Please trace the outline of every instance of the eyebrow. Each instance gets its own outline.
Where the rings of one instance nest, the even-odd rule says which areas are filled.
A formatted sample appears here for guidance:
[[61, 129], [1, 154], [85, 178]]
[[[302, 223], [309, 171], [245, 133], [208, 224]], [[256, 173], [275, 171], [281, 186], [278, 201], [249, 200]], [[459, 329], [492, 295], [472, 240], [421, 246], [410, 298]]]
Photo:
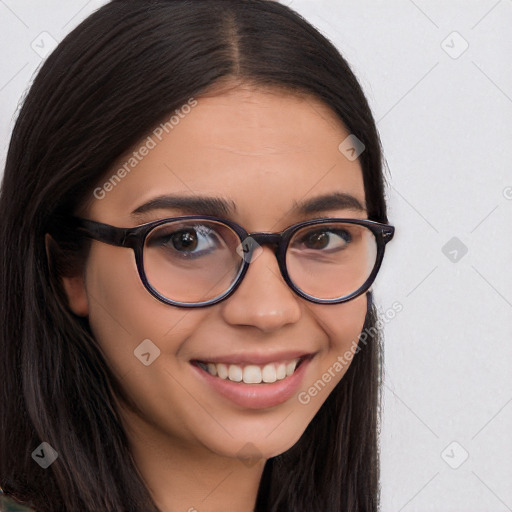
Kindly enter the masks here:
[[[198, 196], [182, 196], [167, 195], [157, 197], [145, 203], [134, 210], [131, 214], [134, 217], [141, 217], [148, 212], [159, 209], [175, 209], [185, 214], [198, 215], [204, 215], [222, 217], [226, 217], [234, 214], [237, 210], [235, 202], [220, 197]], [[291, 211], [293, 214], [304, 215], [339, 209], [347, 209], [365, 212], [366, 208], [356, 197], [350, 194], [339, 192], [326, 194], [310, 199], [298, 201], [294, 201]]]

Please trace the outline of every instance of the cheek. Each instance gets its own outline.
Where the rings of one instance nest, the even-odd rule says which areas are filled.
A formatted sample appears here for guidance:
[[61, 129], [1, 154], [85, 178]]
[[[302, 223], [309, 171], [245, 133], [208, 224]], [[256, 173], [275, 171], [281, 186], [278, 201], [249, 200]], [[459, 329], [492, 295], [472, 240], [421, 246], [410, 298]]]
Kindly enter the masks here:
[[315, 313], [317, 320], [329, 337], [329, 352], [335, 352], [340, 354], [350, 348], [354, 341], [356, 344], [362, 331], [367, 310], [367, 303], [366, 294], [353, 300], [343, 304], [335, 305], [316, 305], [317, 310]]
[[[91, 249], [87, 270], [86, 279], [87, 294], [89, 302], [89, 324], [109, 364], [118, 375], [125, 375], [129, 370], [140, 367], [141, 363], [134, 353], [144, 340], [151, 340], [157, 348], [161, 343], [162, 338], [173, 339], [172, 331], [178, 324], [181, 338], [188, 334], [182, 332], [187, 322], [182, 322], [186, 312], [177, 308], [173, 308], [159, 302], [145, 289], [138, 276], [133, 251], [121, 248], [106, 246], [99, 246]], [[180, 340], [174, 340], [178, 346]]]
[[[173, 425], [174, 432], [180, 429], [183, 436], [187, 434], [180, 428], [181, 420], [194, 405], [194, 401], [184, 400], [183, 388], [179, 383], [185, 380], [188, 368], [177, 356], [186, 340], [194, 333], [204, 320], [207, 311], [193, 311], [175, 308], [162, 303], [149, 294], [140, 281], [134, 261], [133, 252], [113, 251], [108, 246], [99, 248], [90, 254], [86, 279], [89, 302], [89, 322], [93, 333], [103, 353], [107, 364], [114, 374], [130, 404], [136, 407], [137, 414], [133, 416], [132, 411], [123, 409], [124, 413], [130, 415], [132, 421], [138, 422], [141, 417], [154, 419], [158, 423], [166, 426]], [[174, 404], [175, 413], [168, 407], [170, 403]], [[119, 406], [126, 405], [118, 402]]]
[[318, 356], [318, 360], [297, 398], [300, 404], [307, 406], [303, 409], [312, 418], [336, 386], [340, 382], [350, 366], [357, 348], [359, 337], [362, 331], [367, 310], [367, 301], [365, 295], [344, 304], [330, 306], [326, 305], [314, 305], [314, 317], [326, 335], [328, 340], [324, 348]]

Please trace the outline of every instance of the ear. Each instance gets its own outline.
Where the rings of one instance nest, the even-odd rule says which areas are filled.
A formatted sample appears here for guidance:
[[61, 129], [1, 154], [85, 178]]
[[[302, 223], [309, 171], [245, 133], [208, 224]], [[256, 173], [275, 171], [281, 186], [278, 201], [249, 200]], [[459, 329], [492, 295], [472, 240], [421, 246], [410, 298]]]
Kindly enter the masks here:
[[89, 308], [85, 284], [84, 276], [76, 276], [74, 277], [62, 277], [63, 286], [67, 296], [70, 309], [77, 315], [85, 317], [89, 315]]
[[[76, 315], [85, 317], [89, 315], [89, 308], [84, 276], [82, 271], [80, 274], [71, 276], [61, 276], [61, 280], [68, 300], [68, 304], [70, 308]], [[48, 261], [52, 261], [52, 252], [54, 257], [57, 244], [49, 234], [46, 234], [45, 239], [45, 244]]]

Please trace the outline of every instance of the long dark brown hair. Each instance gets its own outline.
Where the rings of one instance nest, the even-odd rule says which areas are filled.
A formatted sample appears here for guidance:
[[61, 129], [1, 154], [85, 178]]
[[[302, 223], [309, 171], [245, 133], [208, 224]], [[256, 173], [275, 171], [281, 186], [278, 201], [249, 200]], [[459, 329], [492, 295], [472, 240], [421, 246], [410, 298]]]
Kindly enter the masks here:
[[[69, 217], [87, 199], [113, 162], [177, 108], [224, 80], [234, 79], [257, 86], [309, 94], [323, 101], [366, 147], [360, 156], [369, 218], [387, 223], [380, 144], [375, 123], [358, 81], [336, 48], [297, 13], [276, 1], [265, 0], [114, 0], [91, 15], [67, 36], [41, 67], [19, 113], [9, 146], [0, 199], [0, 486], [5, 494], [42, 512], [158, 512], [134, 464], [113, 398], [118, 387], [86, 320], [70, 313], [56, 269], [49, 264], [45, 248], [45, 234], [51, 219]], [[378, 510], [379, 486], [378, 430], [382, 361], [375, 309], [370, 300], [364, 328], [369, 333], [347, 372], [292, 449], [266, 462], [255, 509], [259, 512], [370, 512]], [[47, 469], [42, 469], [30, 455], [43, 440], [56, 449], [60, 457]]]

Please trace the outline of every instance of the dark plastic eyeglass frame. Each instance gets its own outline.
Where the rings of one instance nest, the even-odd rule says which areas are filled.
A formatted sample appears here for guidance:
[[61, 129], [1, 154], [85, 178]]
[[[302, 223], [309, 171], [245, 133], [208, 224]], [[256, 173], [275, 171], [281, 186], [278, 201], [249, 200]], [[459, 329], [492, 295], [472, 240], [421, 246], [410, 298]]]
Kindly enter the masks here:
[[[250, 245], [247, 258], [243, 257], [243, 266], [236, 279], [228, 290], [216, 297], [207, 301], [193, 303], [174, 301], [160, 294], [149, 282], [146, 276], [144, 268], [143, 252], [145, 241], [152, 230], [168, 222], [186, 220], [199, 220], [214, 221], [228, 226], [239, 236], [241, 245], [249, 236], [261, 246], [270, 245], [275, 247], [275, 253], [282, 276], [290, 288], [299, 296], [311, 302], [321, 304], [338, 304], [354, 299], [367, 291], [374, 281], [381, 266], [385, 250], [385, 245], [393, 238], [395, 230], [394, 226], [364, 219], [336, 218], [321, 218], [304, 221], [290, 226], [281, 232], [261, 232], [249, 233], [240, 225], [230, 220], [213, 216], [199, 215], [163, 218], [131, 228], [121, 228], [78, 217], [72, 217], [73, 227], [86, 237], [115, 246], [130, 248], [134, 251], [136, 264], [141, 281], [150, 294], [163, 303], [179, 307], [192, 308], [212, 306], [229, 297], [240, 285], [252, 260], [252, 254], [255, 246]], [[294, 285], [288, 274], [286, 266], [286, 252], [290, 241], [294, 234], [300, 229], [307, 226], [327, 224], [334, 222], [340, 222], [364, 226], [371, 230], [375, 237], [377, 245], [377, 251], [375, 265], [368, 278], [362, 286], [354, 292], [346, 296], [332, 299], [320, 299], [307, 294]]]

